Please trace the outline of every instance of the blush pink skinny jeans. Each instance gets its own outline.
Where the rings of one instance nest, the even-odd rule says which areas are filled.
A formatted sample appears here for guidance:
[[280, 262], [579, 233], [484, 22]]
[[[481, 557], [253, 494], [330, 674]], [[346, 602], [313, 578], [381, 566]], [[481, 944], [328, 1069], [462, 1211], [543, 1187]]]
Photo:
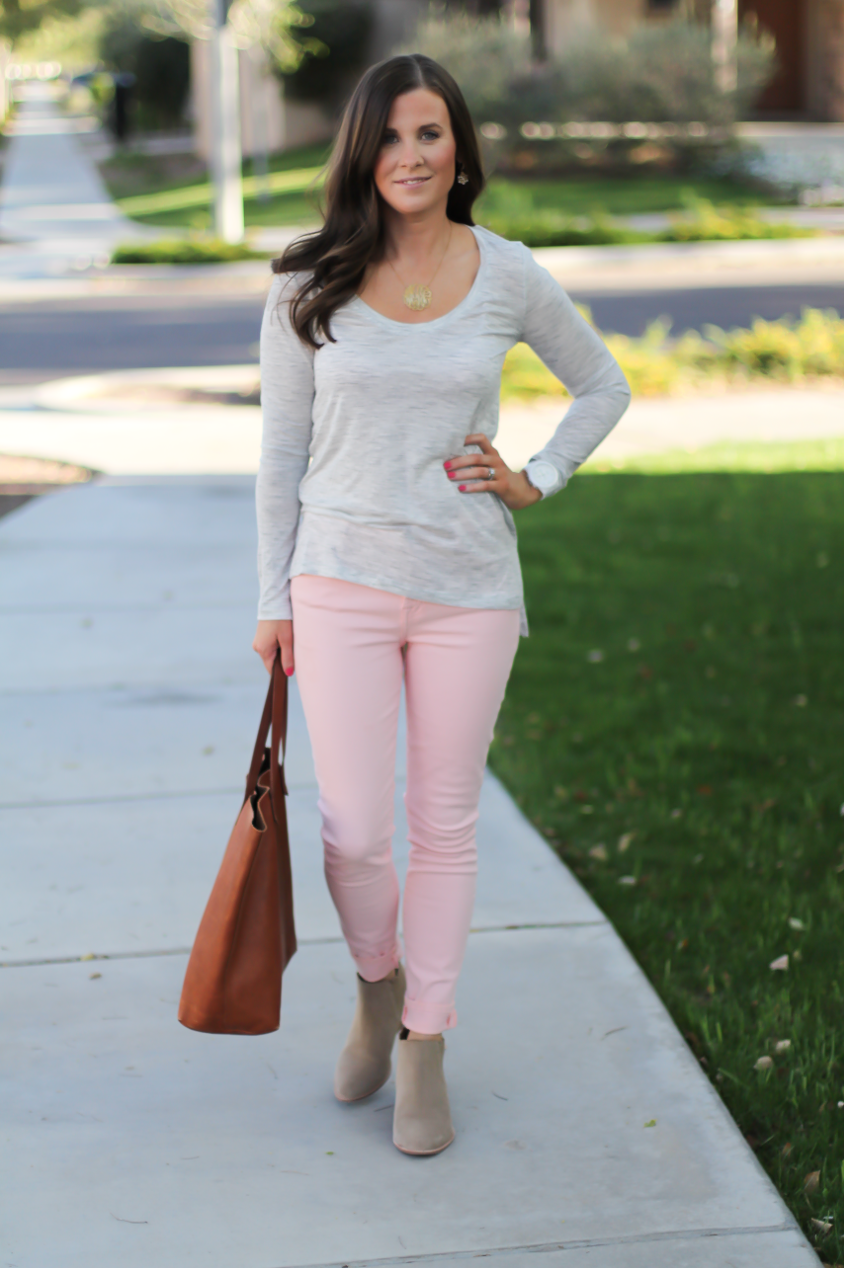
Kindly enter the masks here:
[[402, 952], [397, 933], [399, 887], [391, 849], [394, 826], [395, 761], [401, 685], [404, 676], [407, 713], [407, 779], [405, 797], [410, 847], [403, 911], [407, 990], [402, 1022], [411, 1030], [433, 1034], [456, 1025], [455, 988], [465, 951], [474, 901], [477, 866], [475, 828], [486, 755], [519, 639], [518, 611], [471, 609], [413, 600], [347, 581], [302, 575], [292, 579], [295, 667], [316, 765], [327, 881], [352, 956], [362, 979], [379, 981], [398, 965]]

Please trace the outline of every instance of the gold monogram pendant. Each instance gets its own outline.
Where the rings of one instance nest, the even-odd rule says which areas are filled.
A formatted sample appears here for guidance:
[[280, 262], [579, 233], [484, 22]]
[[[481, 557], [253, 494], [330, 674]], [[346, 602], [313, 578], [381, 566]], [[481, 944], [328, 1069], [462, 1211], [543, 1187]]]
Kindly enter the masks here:
[[414, 284], [406, 287], [403, 295], [404, 301], [407, 307], [414, 311], [422, 311], [430, 305], [432, 295], [430, 289], [426, 286], [422, 284]]

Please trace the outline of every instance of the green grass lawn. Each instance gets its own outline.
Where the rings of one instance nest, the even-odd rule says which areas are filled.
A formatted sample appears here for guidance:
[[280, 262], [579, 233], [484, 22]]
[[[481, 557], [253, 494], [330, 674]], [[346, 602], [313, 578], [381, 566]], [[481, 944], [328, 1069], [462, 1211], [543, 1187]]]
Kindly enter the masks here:
[[[130, 153], [116, 155], [99, 166], [110, 193], [130, 217], [142, 223], [176, 228], [209, 229], [212, 223], [212, 191], [206, 166], [191, 156], [150, 156]], [[291, 188], [263, 197], [259, 196], [260, 179], [251, 160], [245, 161], [243, 170], [246, 181], [244, 212], [247, 225], [279, 225], [307, 223], [318, 219], [317, 199], [309, 189], [328, 154], [327, 146], [305, 146], [269, 158], [270, 175], [297, 173]]]
[[525, 180], [512, 181], [493, 176], [477, 207], [481, 210], [504, 213], [522, 208], [539, 211], [558, 211], [564, 214], [589, 216], [597, 212], [605, 215], [618, 216], [683, 210], [694, 198], [737, 207], [767, 206], [778, 200], [769, 192], [724, 178], [686, 177], [655, 173], [646, 175], [613, 178], [585, 176], [561, 180]]
[[[574, 177], [563, 180], [507, 180], [494, 176], [476, 207], [479, 220], [486, 215], [521, 215], [554, 211], [565, 216], [628, 215], [644, 212], [681, 211], [697, 198], [735, 207], [752, 207], [772, 202], [770, 194], [726, 179], [651, 174], [616, 178]], [[151, 156], [129, 152], [117, 155], [100, 166], [110, 192], [118, 201], [129, 200], [125, 208], [127, 214], [145, 224], [206, 230], [211, 224], [211, 190], [205, 165], [189, 155]], [[270, 173], [302, 173], [298, 188], [277, 192], [263, 199], [251, 192], [244, 200], [246, 226], [307, 223], [318, 220], [317, 195], [309, 187], [328, 154], [328, 146], [305, 146], [270, 158]], [[243, 165], [247, 179], [255, 174], [251, 161]]]
[[[778, 447], [777, 474], [764, 474], [764, 447], [743, 446], [731, 454], [740, 471], [700, 470], [728, 462], [705, 453], [681, 457], [689, 470], [674, 472], [666, 458], [650, 460], [653, 472], [580, 473], [562, 494], [517, 516], [531, 633], [520, 649], [491, 752], [491, 764], [524, 809], [606, 912], [655, 987], [749, 1142], [826, 1262], [844, 1261], [844, 799], [844, 445], [836, 441], [819, 464], [840, 469], [801, 472], [801, 447]], [[788, 955], [786, 971], [768, 967]]]

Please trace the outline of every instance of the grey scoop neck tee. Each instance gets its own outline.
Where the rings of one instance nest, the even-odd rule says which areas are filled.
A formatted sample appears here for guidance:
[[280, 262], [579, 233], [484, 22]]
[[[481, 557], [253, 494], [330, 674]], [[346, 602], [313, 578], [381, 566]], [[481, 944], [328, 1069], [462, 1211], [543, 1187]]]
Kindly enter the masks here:
[[315, 351], [302, 344], [289, 321], [289, 303], [304, 275], [286, 273], [275, 277], [264, 312], [260, 345], [263, 439], [257, 484], [259, 619], [291, 619], [290, 579], [300, 573], [337, 578], [419, 600], [468, 608], [521, 610], [523, 634], [527, 632], [515, 525], [509, 511], [495, 494], [461, 494], [442, 470], [445, 459], [465, 451], [465, 435], [483, 431], [494, 444], [498, 428], [501, 370], [507, 351], [523, 340], [570, 391], [573, 401], [547, 446], [531, 460], [550, 464], [558, 474], [559, 489], [615, 425], [630, 401], [629, 386], [615, 359], [560, 286], [522, 243], [509, 241], [473, 225], [481, 260], [471, 290], [453, 310], [428, 322], [404, 323], [383, 316], [356, 296], [335, 312], [330, 324], [334, 339]]

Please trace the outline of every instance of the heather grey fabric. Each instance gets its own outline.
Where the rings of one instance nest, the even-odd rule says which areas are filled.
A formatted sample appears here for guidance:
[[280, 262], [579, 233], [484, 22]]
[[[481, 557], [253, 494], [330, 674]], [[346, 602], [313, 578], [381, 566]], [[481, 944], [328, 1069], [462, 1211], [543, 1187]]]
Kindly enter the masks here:
[[289, 581], [298, 573], [338, 578], [421, 600], [463, 607], [522, 610], [522, 633], [527, 633], [514, 521], [498, 496], [460, 493], [444, 474], [443, 461], [463, 451], [466, 434], [483, 431], [494, 444], [497, 429], [501, 370], [506, 352], [520, 340], [530, 345], [575, 398], [549, 444], [536, 456], [559, 472], [559, 489], [615, 425], [629, 402], [630, 390], [618, 364], [562, 288], [521, 243], [508, 241], [484, 228], [472, 227], [482, 257], [472, 289], [451, 312], [427, 322], [407, 323], [386, 318], [356, 296], [335, 313], [330, 326], [334, 340], [314, 352], [301, 343], [289, 324], [288, 303], [301, 275], [279, 275], [268, 297], [261, 333], [262, 453], [256, 492], [259, 536], [260, 619], [290, 619]]

